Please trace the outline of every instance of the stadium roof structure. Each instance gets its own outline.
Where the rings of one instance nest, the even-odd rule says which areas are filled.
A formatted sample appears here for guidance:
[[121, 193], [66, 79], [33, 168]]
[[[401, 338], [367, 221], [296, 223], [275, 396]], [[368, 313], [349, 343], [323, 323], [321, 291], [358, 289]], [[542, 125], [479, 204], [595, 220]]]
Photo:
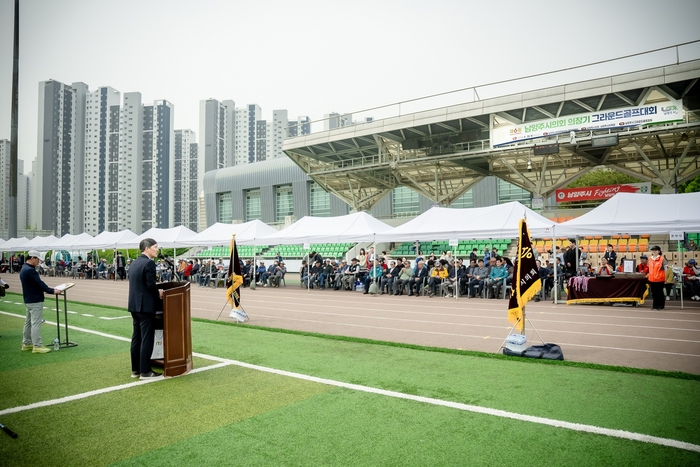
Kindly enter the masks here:
[[[700, 174], [698, 140], [700, 125], [700, 59], [684, 61], [674, 60], [671, 64], [634, 72], [487, 99], [479, 99], [480, 87], [470, 88], [473, 96], [467, 103], [390, 117], [313, 133], [285, 140], [283, 151], [323, 188], [341, 198], [356, 210], [368, 210], [395, 187], [406, 186], [446, 207], [484, 178], [492, 175], [532, 192], [534, 196], [547, 197], [596, 167], [605, 166], [673, 191], [674, 187]], [[501, 128], [509, 129], [541, 127], [552, 121], [566, 121], [577, 116], [597, 114], [654, 106], [660, 109], [672, 108], [674, 104], [682, 104], [681, 117], [670, 123], [658, 120], [597, 130], [582, 124], [574, 131], [544, 133], [537, 138], [496, 143], [493, 132]]]

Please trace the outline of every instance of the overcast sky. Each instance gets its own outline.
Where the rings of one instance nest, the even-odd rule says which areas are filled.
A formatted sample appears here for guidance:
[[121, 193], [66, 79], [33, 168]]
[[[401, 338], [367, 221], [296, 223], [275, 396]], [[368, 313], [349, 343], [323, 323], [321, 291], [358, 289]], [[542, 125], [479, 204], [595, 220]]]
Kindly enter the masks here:
[[[350, 1], [130, 0], [20, 0], [20, 80], [19, 157], [25, 160], [25, 173], [29, 172], [37, 149], [38, 83], [51, 78], [67, 84], [82, 80], [93, 90], [106, 85], [123, 92], [141, 91], [145, 103], [164, 98], [175, 105], [175, 128], [199, 131], [198, 101], [208, 98], [233, 99], [238, 106], [257, 102], [268, 119], [273, 109], [288, 109], [290, 118], [306, 114], [315, 120], [332, 111], [345, 113], [442, 92], [586, 64], [700, 39], [700, 0], [633, 1], [482, 1], [452, 0], [412, 1], [354, 0]], [[13, 10], [14, 0], [0, 0], [0, 139], [10, 139]], [[674, 52], [529, 81], [518, 85], [531, 89], [650, 66], [673, 59]], [[480, 89], [481, 98], [511, 91], [506, 86]], [[452, 104], [465, 97], [460, 95], [450, 97]], [[689, 53], [700, 54], [696, 45]]]

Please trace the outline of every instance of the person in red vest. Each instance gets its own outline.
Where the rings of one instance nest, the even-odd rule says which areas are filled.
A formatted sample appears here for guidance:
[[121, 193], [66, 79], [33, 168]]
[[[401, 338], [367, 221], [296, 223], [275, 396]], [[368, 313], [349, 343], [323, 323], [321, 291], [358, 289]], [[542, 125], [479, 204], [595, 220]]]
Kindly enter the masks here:
[[637, 265], [636, 270], [637, 273], [642, 273], [646, 275], [649, 273], [648, 257], [645, 255], [641, 255], [640, 260], [640, 264]]
[[687, 262], [683, 270], [683, 282], [684, 286], [687, 290], [691, 300], [697, 301], [700, 300], [700, 278], [696, 275], [695, 270], [696, 263], [695, 259], [690, 258]]
[[650, 286], [653, 300], [652, 310], [656, 310], [660, 311], [664, 309], [666, 300], [665, 299], [664, 289], [665, 279], [665, 270], [664, 259], [661, 254], [661, 250], [659, 246], [656, 245], [651, 248], [651, 256], [648, 260], [648, 272], [646, 276]]

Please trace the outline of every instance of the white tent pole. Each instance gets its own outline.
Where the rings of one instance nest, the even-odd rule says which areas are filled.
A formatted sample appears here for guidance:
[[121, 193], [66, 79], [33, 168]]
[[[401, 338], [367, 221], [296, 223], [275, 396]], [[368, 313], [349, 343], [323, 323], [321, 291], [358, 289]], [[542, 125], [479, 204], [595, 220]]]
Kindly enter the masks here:
[[[684, 285], [683, 281], [683, 277], [684, 259], [684, 251], [681, 251], [681, 261], [680, 270], [681, 288], [680, 286], [681, 291], [680, 295], [681, 299], [681, 309], [684, 309], [684, 304], [683, 285]], [[680, 247], [680, 243], [678, 240], [677, 244], [678, 244], [677, 248], [679, 251]]]
[[256, 288], [256, 272], [257, 268], [256, 261], [257, 243], [254, 247], [252, 266], [253, 267], [252, 278], [250, 286], [250, 289], [255, 290]]
[[[458, 300], [459, 296], [459, 281], [457, 271], [457, 257], [455, 252], [454, 260], [454, 264], [453, 268], [455, 276], [455, 282], [454, 289], [455, 293], [454, 294], [455, 300]], [[457, 248], [459, 247], [459, 239], [458, 241]]]
[[557, 261], [556, 250], [556, 234], [555, 227], [553, 224], [552, 229], [552, 253], [554, 257], [553, 266], [554, 273], [553, 280], [554, 281], [553, 288], [553, 303], [556, 304], [558, 303], [558, 291], [557, 264], [556, 259]]

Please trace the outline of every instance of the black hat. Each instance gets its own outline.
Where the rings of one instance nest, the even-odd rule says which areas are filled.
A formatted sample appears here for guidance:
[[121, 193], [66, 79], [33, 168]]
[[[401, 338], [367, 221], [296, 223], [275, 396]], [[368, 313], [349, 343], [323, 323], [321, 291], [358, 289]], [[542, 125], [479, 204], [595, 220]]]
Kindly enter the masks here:
[[661, 248], [657, 245], [656, 245], [650, 248], [652, 249], [649, 250], [655, 251], [653, 250], [657, 251], [661, 251]]

